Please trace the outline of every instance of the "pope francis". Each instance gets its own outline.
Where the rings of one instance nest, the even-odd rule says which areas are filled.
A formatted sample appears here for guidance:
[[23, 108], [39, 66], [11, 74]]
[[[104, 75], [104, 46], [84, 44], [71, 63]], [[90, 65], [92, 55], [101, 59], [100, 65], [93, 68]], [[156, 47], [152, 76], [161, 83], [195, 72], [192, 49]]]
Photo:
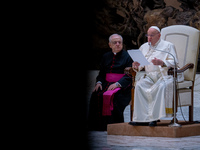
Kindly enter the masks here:
[[[160, 29], [156, 26], [152, 26], [148, 29], [147, 34], [148, 42], [145, 43], [139, 48], [150, 64], [146, 66], [142, 67], [139, 62], [133, 62], [132, 65], [133, 70], [137, 72], [141, 71], [144, 67], [145, 73], [136, 83], [135, 88], [134, 101], [134, 105], [133, 122], [129, 122], [130, 125], [137, 125], [146, 124], [153, 127], [157, 125], [157, 120], [163, 117], [171, 117], [173, 113], [173, 77], [167, 74], [169, 68], [175, 66], [173, 57], [167, 53], [155, 50], [157, 49], [171, 53], [175, 58], [178, 67], [178, 59], [176, 53], [175, 47], [171, 42], [165, 41], [161, 39]], [[177, 77], [179, 82], [183, 79], [182, 73]]]

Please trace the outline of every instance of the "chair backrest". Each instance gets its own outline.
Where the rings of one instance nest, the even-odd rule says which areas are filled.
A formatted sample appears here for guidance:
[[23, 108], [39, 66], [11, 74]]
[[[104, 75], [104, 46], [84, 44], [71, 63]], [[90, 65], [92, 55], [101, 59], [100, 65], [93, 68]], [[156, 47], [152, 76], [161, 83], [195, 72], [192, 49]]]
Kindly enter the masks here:
[[187, 80], [194, 81], [196, 72], [198, 58], [200, 39], [200, 31], [192, 27], [184, 25], [173, 25], [163, 28], [161, 31], [161, 38], [174, 44], [176, 49], [178, 59], [179, 63], [179, 67], [183, 67], [185, 65], [189, 63], [193, 63], [194, 64], [194, 68], [193, 69], [189, 69], [184, 72], [184, 76], [185, 80]]

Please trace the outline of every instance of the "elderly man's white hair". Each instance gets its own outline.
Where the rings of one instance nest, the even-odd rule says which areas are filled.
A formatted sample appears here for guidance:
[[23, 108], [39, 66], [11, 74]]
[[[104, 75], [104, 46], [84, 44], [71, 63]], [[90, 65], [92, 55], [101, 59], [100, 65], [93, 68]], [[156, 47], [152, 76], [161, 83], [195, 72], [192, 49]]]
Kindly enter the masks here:
[[123, 43], [123, 39], [121, 35], [114, 33], [116, 34], [112, 34], [109, 38], [109, 42], [111, 42], [112, 36], [116, 36], [117, 34], [121, 39]]
[[156, 29], [159, 33], [160, 31], [160, 29], [156, 26], [151, 26], [150, 28]]

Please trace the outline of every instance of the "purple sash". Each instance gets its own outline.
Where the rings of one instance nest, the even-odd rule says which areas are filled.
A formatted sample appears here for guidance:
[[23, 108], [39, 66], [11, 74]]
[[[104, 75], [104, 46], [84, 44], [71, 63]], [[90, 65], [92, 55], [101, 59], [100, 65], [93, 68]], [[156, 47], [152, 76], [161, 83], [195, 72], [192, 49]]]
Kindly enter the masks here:
[[[105, 116], [111, 116], [111, 112], [113, 109], [113, 102], [114, 94], [122, 88], [115, 88], [117, 89], [107, 91], [103, 93], [103, 104], [102, 115]], [[107, 73], [106, 76], [106, 81], [111, 82], [116, 82], [120, 80], [125, 74], [109, 73]]]

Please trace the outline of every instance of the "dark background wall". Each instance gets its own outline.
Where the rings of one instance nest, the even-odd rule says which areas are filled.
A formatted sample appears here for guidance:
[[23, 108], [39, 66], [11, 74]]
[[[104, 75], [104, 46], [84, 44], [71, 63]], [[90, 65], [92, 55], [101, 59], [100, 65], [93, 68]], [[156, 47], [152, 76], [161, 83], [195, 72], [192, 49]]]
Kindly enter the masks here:
[[[111, 50], [108, 46], [108, 37], [114, 33], [118, 33], [122, 35], [124, 39], [124, 50], [139, 48], [143, 43], [147, 41], [145, 35], [147, 30], [150, 26], [155, 25], [161, 29], [164, 27], [177, 24], [187, 25], [191, 26], [200, 30], [200, 0], [96, 0], [92, 2], [91, 7], [90, 16], [91, 14], [91, 29], [90, 27], [91, 34], [90, 47], [91, 49], [89, 61], [87, 68], [90, 69], [99, 69], [99, 65], [102, 55], [106, 52]], [[200, 73], [200, 58], [199, 56], [198, 71]]]

